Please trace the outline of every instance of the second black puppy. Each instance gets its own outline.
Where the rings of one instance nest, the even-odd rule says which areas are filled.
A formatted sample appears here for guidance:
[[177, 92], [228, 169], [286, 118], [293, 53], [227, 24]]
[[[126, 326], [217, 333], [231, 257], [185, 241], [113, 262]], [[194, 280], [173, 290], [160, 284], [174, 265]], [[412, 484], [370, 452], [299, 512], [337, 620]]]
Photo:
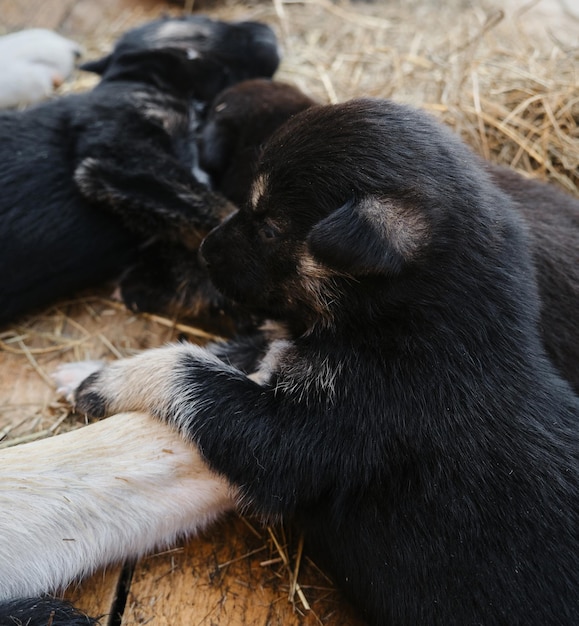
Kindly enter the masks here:
[[573, 625], [579, 622], [579, 402], [545, 356], [538, 333], [538, 296], [522, 221], [505, 195], [458, 139], [423, 113], [385, 101], [361, 100], [335, 106], [316, 107], [296, 116], [276, 134], [265, 148], [248, 205], [208, 236], [202, 249], [218, 288], [258, 313], [279, 321], [279, 333], [252, 379], [237, 367], [234, 345], [225, 363], [204, 349], [185, 345], [170, 346], [115, 363], [85, 380], [76, 393], [79, 410], [98, 415], [125, 410], [144, 410], [168, 421], [199, 446], [211, 466], [239, 487], [244, 502], [264, 517], [294, 519], [305, 533], [308, 548], [371, 624], [478, 624]]
[[[198, 122], [198, 110], [224, 88], [247, 77], [272, 75], [280, 59], [276, 37], [268, 25], [252, 22], [226, 23], [197, 16], [184, 19], [166, 19], [153, 22], [124, 35], [111, 54], [89, 68], [102, 73], [102, 81], [90, 92], [66, 96], [26, 110], [0, 113], [0, 221], [0, 324], [80, 289], [118, 277], [121, 272], [140, 260], [141, 281], [126, 279], [130, 286], [127, 304], [169, 305], [173, 295], [165, 283], [174, 280], [169, 251], [176, 247], [188, 260], [189, 308], [195, 310], [206, 304], [210, 287], [197, 262], [199, 241], [233, 207], [199, 180], [195, 144], [191, 135]], [[146, 294], [142, 304], [134, 283], [158, 289], [155, 295]], [[151, 264], [159, 273], [168, 266], [167, 273], [155, 282], [148, 275]]]

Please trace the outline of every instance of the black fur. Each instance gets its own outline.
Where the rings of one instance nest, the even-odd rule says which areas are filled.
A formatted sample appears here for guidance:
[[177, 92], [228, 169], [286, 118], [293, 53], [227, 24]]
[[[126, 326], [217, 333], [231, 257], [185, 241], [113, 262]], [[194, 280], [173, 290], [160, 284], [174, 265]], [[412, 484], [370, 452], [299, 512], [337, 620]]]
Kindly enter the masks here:
[[120, 282], [122, 299], [126, 306], [135, 312], [144, 311], [161, 313], [174, 319], [191, 320], [197, 325], [221, 335], [228, 336], [254, 325], [253, 319], [245, 312], [240, 310], [227, 300], [216, 290], [207, 276], [206, 270], [197, 253], [197, 247], [188, 248], [178, 243], [161, 241], [150, 245], [140, 256], [138, 261], [131, 269], [124, 273]]
[[548, 355], [561, 373], [573, 386], [575, 393], [579, 395], [579, 325], [576, 320], [579, 309], [579, 199], [559, 190], [555, 186], [524, 178], [511, 170], [493, 165], [488, 165], [488, 170], [494, 182], [509, 194], [529, 227], [529, 234], [541, 302], [540, 329]]
[[241, 206], [247, 199], [249, 187], [257, 160], [266, 141], [284, 122], [297, 113], [317, 103], [294, 87], [281, 82], [262, 79], [255, 79], [242, 82], [225, 90], [213, 101], [200, 135], [200, 166], [211, 175], [214, 187], [222, 193], [237, 206]]
[[[540, 327], [548, 354], [563, 376], [573, 385], [575, 392], [579, 394], [579, 324], [575, 321], [579, 310], [579, 200], [551, 185], [528, 179], [506, 168], [488, 163], [484, 165], [495, 183], [515, 201], [515, 206], [529, 226], [532, 252], [542, 301]], [[213, 175], [214, 187], [240, 207], [247, 199], [254, 169], [267, 138], [294, 114], [316, 103], [290, 85], [259, 79], [240, 83], [227, 89], [216, 98], [210, 109], [202, 132], [200, 144], [200, 160], [203, 167]]]
[[70, 603], [55, 598], [45, 597], [46, 598], [24, 599], [0, 603], [0, 626], [99, 626], [99, 621], [86, 615], [73, 607]]
[[202, 59], [206, 80], [197, 84], [195, 96], [202, 104], [211, 101], [219, 91], [236, 82], [256, 77], [271, 77], [277, 69], [279, 62], [279, 51], [276, 38], [270, 27], [258, 22], [223, 22], [199, 15], [174, 18], [163, 18], [149, 22], [126, 33], [117, 41], [114, 50], [103, 58], [82, 64], [81, 69], [103, 75], [126, 53], [167, 48], [177, 48], [192, 51]]
[[[142, 265], [146, 267], [168, 247], [190, 262], [189, 269], [192, 275], [202, 274], [197, 253], [200, 238], [234, 208], [221, 195], [212, 193], [191, 171], [198, 165], [194, 138], [199, 114], [197, 110], [222, 89], [245, 77], [272, 73], [279, 60], [275, 36], [267, 26], [250, 22], [231, 24], [200, 18], [157, 22], [125, 36], [101, 68], [103, 80], [89, 93], [68, 96], [21, 112], [0, 113], [0, 157], [5, 164], [0, 175], [0, 217], [3, 225], [0, 237], [0, 268], [3, 278], [0, 288], [0, 324], [61, 297], [113, 278], [131, 266], [131, 301], [136, 301], [135, 291]], [[173, 42], [158, 36], [153, 45], [139, 45], [146, 37], [176, 23], [187, 26], [188, 37]], [[163, 299], [147, 296], [138, 303], [151, 308]], [[190, 294], [194, 310], [204, 305], [197, 293]], [[211, 306], [220, 298], [213, 292]]]
[[[313, 108], [294, 117], [266, 144], [249, 204], [209, 235], [202, 247], [213, 281], [228, 295], [281, 324], [281, 339], [273, 342], [260, 367], [258, 382], [204, 351], [183, 345], [150, 352], [112, 365], [79, 389], [76, 402], [83, 411], [85, 395], [97, 391], [111, 410], [148, 410], [175, 424], [199, 446], [210, 464], [240, 488], [245, 502], [261, 515], [295, 520], [304, 532], [308, 548], [371, 624], [464, 624], [576, 625], [579, 621], [579, 401], [546, 358], [538, 333], [539, 300], [523, 222], [509, 198], [492, 181], [478, 161], [458, 139], [421, 112], [386, 101], [360, 100], [339, 105]], [[149, 365], [142, 389], [133, 373]]]

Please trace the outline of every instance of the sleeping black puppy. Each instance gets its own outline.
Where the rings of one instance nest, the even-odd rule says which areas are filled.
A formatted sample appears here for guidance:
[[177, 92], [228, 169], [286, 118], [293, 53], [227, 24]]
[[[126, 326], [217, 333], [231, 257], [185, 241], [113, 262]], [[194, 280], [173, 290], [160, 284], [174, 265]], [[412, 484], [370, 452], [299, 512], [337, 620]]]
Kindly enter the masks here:
[[[75, 291], [114, 278], [133, 265], [132, 276], [152, 264], [151, 259], [167, 248], [178, 249], [191, 260], [190, 275], [199, 277], [199, 285], [191, 279], [191, 307], [217, 308], [222, 299], [213, 291], [207, 303], [207, 279], [198, 265], [198, 242], [234, 208], [221, 195], [212, 193], [198, 175], [196, 148], [191, 136], [198, 123], [198, 110], [225, 87], [245, 78], [272, 74], [280, 60], [275, 33], [267, 26], [249, 21], [231, 24], [200, 18], [158, 21], [124, 37], [109, 57], [92, 68], [102, 72], [102, 81], [89, 93], [67, 96], [24, 111], [0, 113], [0, 217], [2, 224], [0, 235], [0, 324]], [[129, 305], [139, 299], [131, 289]]]
[[[561, 373], [579, 394], [579, 325], [576, 320], [579, 309], [579, 199], [561, 191], [556, 186], [524, 178], [512, 170], [487, 162], [481, 162], [495, 183], [510, 196], [529, 227], [531, 251], [536, 270], [541, 302], [540, 329], [548, 354]], [[241, 82], [221, 92], [212, 103], [200, 135], [200, 164], [212, 177], [212, 186], [240, 207], [248, 199], [254, 170], [264, 145], [273, 132], [292, 116], [301, 111], [317, 104], [293, 86], [273, 80], [255, 79]]]
[[579, 402], [544, 354], [538, 331], [539, 301], [524, 225], [508, 196], [496, 186], [467, 147], [424, 113], [386, 101], [359, 100], [339, 105], [312, 108], [295, 116], [266, 145], [247, 205], [209, 235], [201, 247], [215, 284], [226, 294], [279, 324], [277, 335], [252, 378], [236, 366], [236, 348], [220, 349], [224, 360], [199, 347], [181, 344], [145, 352], [135, 358], [118, 361], [87, 378], [76, 392], [77, 410], [99, 416], [126, 410], [145, 410], [172, 424], [199, 447], [210, 465], [240, 489], [243, 503], [265, 518], [292, 519], [304, 532], [308, 548], [371, 624], [475, 624], [576, 625], [579, 619]]
[[219, 93], [209, 107], [206, 118], [200, 129], [199, 138], [199, 156], [201, 168], [211, 176], [212, 188], [217, 189], [237, 206], [241, 206], [246, 202], [255, 167], [266, 142], [273, 133], [293, 115], [317, 104], [315, 101], [291, 85], [278, 81], [258, 78], [251, 80], [243, 81]]
[[173, 18], [165, 17], [148, 22], [125, 33], [118, 39], [112, 52], [100, 59], [83, 63], [80, 68], [102, 75], [122, 55], [131, 52], [160, 49], [169, 47], [182, 49], [203, 58], [208, 70], [207, 81], [198, 85], [195, 94], [197, 103], [206, 106], [225, 85], [229, 85], [244, 79], [256, 77], [271, 77], [275, 72], [279, 64], [280, 51], [274, 33], [267, 25], [255, 22], [227, 22], [216, 20], [200, 15], [189, 15]]

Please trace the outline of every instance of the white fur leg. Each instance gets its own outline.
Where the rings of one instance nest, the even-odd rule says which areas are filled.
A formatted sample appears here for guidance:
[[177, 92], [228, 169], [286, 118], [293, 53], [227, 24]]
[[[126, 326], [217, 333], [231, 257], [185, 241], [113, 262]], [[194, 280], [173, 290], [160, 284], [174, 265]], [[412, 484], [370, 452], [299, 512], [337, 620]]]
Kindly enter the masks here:
[[103, 565], [145, 553], [157, 546], [170, 544], [180, 536], [194, 532], [233, 506], [233, 493], [227, 482], [209, 470], [196, 449], [182, 440], [168, 427], [147, 415], [134, 413], [117, 415], [86, 427], [52, 438], [3, 450], [0, 454], [0, 600], [38, 594], [60, 588]]

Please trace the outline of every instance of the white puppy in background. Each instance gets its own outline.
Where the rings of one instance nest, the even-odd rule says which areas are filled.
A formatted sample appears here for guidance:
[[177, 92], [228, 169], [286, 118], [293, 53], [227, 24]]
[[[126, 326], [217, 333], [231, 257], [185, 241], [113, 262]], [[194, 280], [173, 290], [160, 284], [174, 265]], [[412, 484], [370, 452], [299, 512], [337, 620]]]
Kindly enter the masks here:
[[82, 47], [75, 42], [65, 38], [50, 30], [37, 28], [19, 31], [0, 37], [0, 95], [0, 108], [8, 108], [31, 104], [47, 98], [73, 71], [76, 61], [82, 53]]

